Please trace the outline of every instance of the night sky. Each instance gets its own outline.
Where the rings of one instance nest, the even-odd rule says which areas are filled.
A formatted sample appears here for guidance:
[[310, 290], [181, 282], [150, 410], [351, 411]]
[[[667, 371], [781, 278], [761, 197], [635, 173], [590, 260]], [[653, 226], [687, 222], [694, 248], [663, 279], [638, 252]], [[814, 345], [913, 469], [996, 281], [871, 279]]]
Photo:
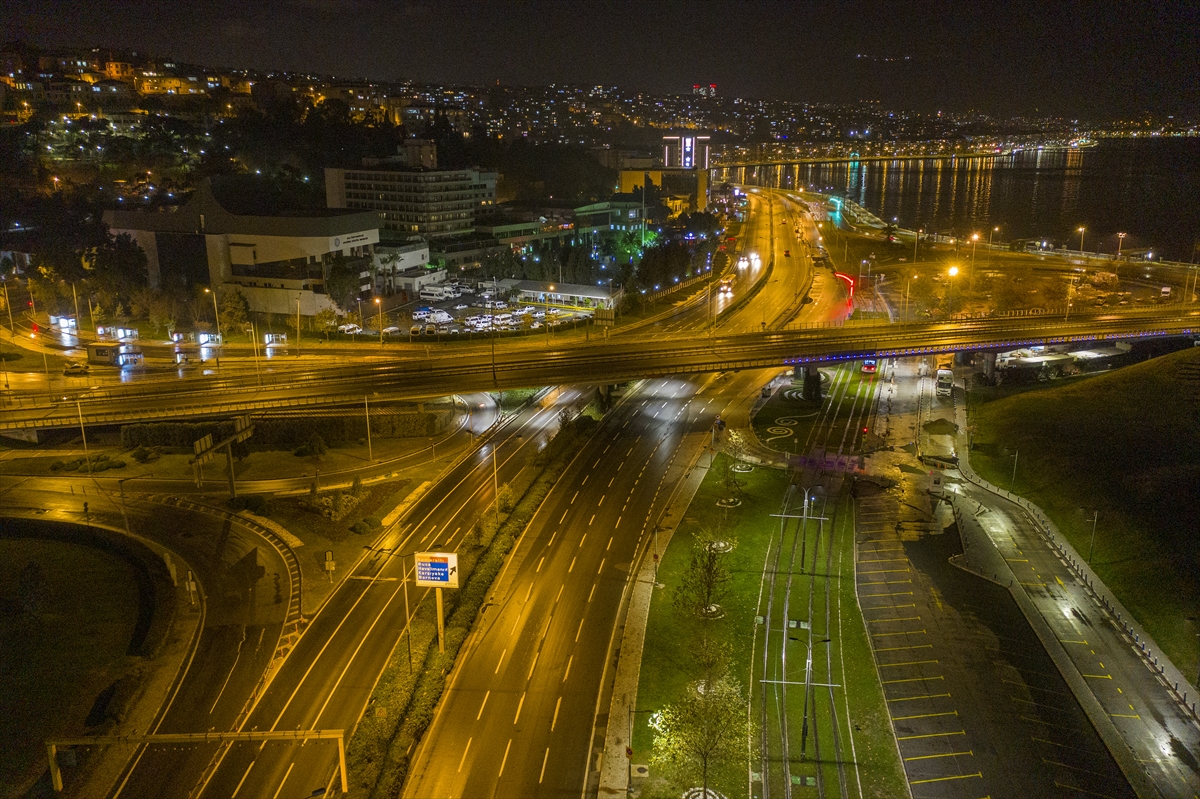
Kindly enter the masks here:
[[48, 47], [91, 44], [133, 48], [205, 65], [310, 71], [341, 76], [472, 84], [605, 84], [660, 93], [688, 92], [694, 83], [716, 83], [722, 95], [822, 102], [880, 101], [890, 107], [923, 110], [977, 110], [1006, 115], [1037, 111], [1099, 119], [1143, 113], [1195, 115], [1200, 107], [1200, 3], [1129, 0], [1067, 3], [863, 2], [428, 2], [424, 0], [179, 0], [175, 2], [76, 0], [7, 0], [0, 11], [0, 35]]

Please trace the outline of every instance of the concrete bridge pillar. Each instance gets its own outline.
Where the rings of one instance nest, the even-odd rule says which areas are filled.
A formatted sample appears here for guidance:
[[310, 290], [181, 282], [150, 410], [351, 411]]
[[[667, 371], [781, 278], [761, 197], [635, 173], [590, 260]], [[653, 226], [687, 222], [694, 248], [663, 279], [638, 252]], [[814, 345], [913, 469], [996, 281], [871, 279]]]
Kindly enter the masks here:
[[802, 391], [802, 396], [806, 399], [812, 401], [821, 401], [821, 378], [819, 370], [814, 366], [804, 366], [804, 379]]
[[984, 373], [989, 383], [995, 383], [997, 353], [988, 351], [984, 353]]

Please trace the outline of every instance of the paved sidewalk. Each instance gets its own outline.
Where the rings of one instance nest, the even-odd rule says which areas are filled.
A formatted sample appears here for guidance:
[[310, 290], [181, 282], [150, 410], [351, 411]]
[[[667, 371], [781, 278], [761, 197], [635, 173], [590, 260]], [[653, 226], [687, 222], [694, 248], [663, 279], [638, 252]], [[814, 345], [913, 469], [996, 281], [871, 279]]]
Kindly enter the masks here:
[[[1175, 667], [1036, 505], [984, 480], [971, 469], [968, 459], [965, 408], [957, 406], [959, 471], [967, 482], [954, 503], [965, 550], [960, 566], [1008, 588], [1091, 721], [1139, 796], [1177, 797], [1200, 794], [1200, 719], [1196, 712], [1196, 695], [1187, 678]], [[1054, 573], [1060, 569], [1069, 576], [1066, 581]]]

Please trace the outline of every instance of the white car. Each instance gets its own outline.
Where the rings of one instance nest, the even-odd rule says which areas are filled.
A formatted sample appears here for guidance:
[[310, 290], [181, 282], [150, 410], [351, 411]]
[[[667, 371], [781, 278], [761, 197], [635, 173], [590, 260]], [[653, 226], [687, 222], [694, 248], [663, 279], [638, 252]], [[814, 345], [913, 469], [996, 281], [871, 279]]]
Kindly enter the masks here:
[[395, 326], [385, 327], [381, 332], [385, 335], [392, 335], [396, 334], [400, 332], [400, 328]]
[[463, 310], [468, 308], [469, 306], [461, 303], [454, 306], [454, 310]]
[[359, 325], [351, 323], [338, 326], [338, 331], [342, 333], [353, 334], [361, 333], [362, 329]]

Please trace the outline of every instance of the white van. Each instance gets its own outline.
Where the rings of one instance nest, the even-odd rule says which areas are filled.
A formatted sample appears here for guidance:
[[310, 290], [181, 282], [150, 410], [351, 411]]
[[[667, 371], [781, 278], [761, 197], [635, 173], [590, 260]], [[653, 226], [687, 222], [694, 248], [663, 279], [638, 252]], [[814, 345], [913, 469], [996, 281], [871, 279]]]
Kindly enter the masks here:
[[422, 288], [419, 295], [421, 299], [430, 300], [439, 300], [446, 299], [449, 295], [448, 289], [443, 286], [427, 286]]
[[511, 324], [513, 318], [511, 314], [507, 313], [494, 315], [494, 324], [497, 326], [507, 326]]

